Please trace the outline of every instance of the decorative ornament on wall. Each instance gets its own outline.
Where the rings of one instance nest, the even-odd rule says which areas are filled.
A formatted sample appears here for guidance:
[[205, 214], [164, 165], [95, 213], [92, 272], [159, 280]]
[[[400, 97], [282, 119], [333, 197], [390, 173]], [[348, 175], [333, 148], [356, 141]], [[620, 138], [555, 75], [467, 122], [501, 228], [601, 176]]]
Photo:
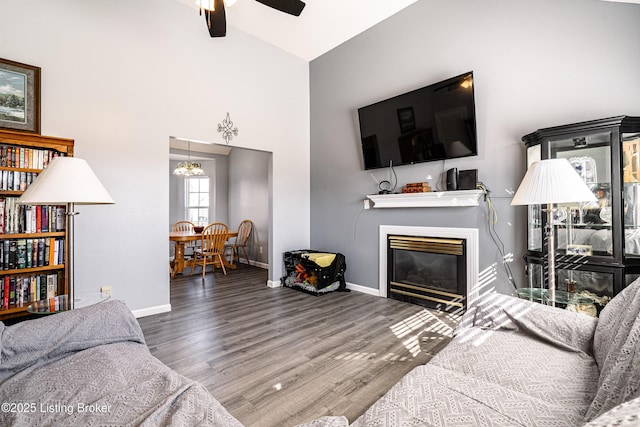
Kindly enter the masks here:
[[233, 123], [231, 120], [228, 111], [226, 117], [221, 124], [218, 124], [218, 132], [222, 132], [223, 138], [228, 146], [229, 142], [233, 137], [238, 135], [238, 128], [233, 128]]

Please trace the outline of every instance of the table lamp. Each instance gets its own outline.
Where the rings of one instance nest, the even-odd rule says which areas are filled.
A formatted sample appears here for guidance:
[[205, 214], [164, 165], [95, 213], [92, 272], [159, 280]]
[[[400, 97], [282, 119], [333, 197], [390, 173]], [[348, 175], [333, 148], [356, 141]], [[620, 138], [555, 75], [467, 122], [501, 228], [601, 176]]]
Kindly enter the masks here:
[[553, 213], [556, 204], [565, 203], [596, 202], [596, 197], [566, 158], [555, 158], [538, 161], [531, 164], [512, 200], [511, 205], [547, 205], [546, 212], [547, 216], [546, 227], [546, 235], [548, 250], [547, 256], [549, 297], [552, 305], [555, 305], [555, 292], [556, 288], [555, 271], [555, 259]]
[[18, 200], [18, 203], [28, 205], [66, 205], [66, 214], [68, 218], [68, 235], [69, 249], [68, 258], [69, 300], [70, 308], [74, 309], [74, 266], [73, 262], [74, 244], [74, 217], [79, 213], [74, 211], [75, 205], [106, 204], [111, 204], [115, 203], [86, 161], [75, 157], [55, 157], [31, 184]]

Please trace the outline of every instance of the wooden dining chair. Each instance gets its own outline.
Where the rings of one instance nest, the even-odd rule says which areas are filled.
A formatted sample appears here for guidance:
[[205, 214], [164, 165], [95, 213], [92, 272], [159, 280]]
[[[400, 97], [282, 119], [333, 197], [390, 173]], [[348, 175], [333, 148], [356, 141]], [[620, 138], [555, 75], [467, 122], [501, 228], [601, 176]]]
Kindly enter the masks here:
[[194, 259], [191, 268], [191, 274], [192, 276], [195, 265], [202, 265], [202, 277], [204, 281], [206, 266], [212, 264], [212, 273], [215, 269], [215, 263], [219, 263], [226, 276], [226, 269], [223, 261], [224, 247], [228, 237], [228, 227], [223, 223], [212, 223], [205, 227], [202, 233], [201, 244], [201, 248], [196, 248], [194, 252]]
[[245, 258], [248, 265], [251, 265], [248, 258], [247, 249], [247, 242], [249, 238], [252, 231], [253, 225], [252, 221], [248, 220], [243, 220], [240, 224], [238, 228], [238, 234], [234, 242], [226, 245], [225, 251], [230, 249], [230, 263], [233, 264], [234, 258], [238, 257], [238, 263], [240, 260], [239, 251], [241, 248]]
[[[173, 224], [171, 231], [175, 232], [179, 232], [186, 231], [194, 232], [195, 226], [191, 221], [179, 221]], [[188, 242], [184, 244], [185, 251], [184, 256], [188, 258], [191, 263], [193, 259], [193, 249], [195, 248], [195, 244], [192, 242]], [[172, 278], [174, 276], [173, 271], [173, 260], [170, 260], [170, 272]], [[186, 249], [191, 249], [189, 254], [186, 253]]]

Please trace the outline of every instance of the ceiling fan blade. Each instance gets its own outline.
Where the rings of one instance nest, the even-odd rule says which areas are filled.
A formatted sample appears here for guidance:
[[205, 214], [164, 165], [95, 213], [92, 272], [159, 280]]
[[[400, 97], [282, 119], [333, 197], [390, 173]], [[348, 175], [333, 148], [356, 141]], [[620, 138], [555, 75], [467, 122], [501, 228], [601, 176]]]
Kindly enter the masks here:
[[[205, 20], [211, 37], [226, 37], [226, 16], [224, 4], [224, 0], [215, 0], [214, 3], [215, 11], [204, 10]], [[201, 11], [202, 14], [202, 8]]]
[[304, 8], [305, 7], [305, 3], [299, 0], [255, 0], [267, 6], [271, 7], [275, 9], [295, 16], [299, 16]]

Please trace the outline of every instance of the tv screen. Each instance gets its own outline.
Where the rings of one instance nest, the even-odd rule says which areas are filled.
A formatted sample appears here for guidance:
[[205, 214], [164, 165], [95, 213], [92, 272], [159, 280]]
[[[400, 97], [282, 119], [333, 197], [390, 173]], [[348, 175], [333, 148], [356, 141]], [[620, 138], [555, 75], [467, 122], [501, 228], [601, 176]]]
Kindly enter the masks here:
[[370, 169], [409, 164], [477, 155], [476, 125], [473, 80], [473, 71], [358, 109], [361, 142], [365, 169]]

